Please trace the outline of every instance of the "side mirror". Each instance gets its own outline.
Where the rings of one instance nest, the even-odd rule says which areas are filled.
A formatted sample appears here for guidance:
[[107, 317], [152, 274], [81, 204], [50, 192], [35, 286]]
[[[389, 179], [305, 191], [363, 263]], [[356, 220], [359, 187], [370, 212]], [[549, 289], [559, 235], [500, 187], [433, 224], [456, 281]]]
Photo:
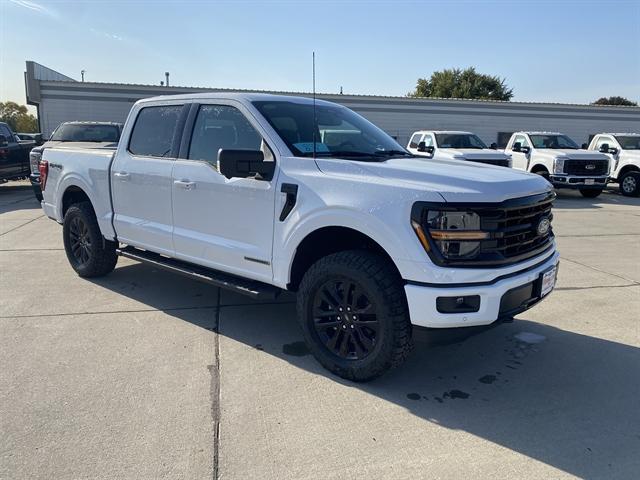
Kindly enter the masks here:
[[599, 150], [602, 153], [609, 153], [609, 144], [605, 143], [603, 144], [602, 144]]
[[425, 151], [430, 154], [433, 154], [435, 150], [435, 147], [432, 145], [425, 147]]
[[515, 142], [512, 147], [512, 150], [515, 152], [521, 152], [522, 148], [521, 146], [521, 142]]
[[417, 151], [420, 152], [426, 152], [426, 144], [424, 141], [420, 141], [417, 147]]
[[588, 149], [588, 144], [586, 143], [582, 143], [581, 145], [581, 149], [585, 150]]
[[492, 142], [494, 143], [491, 143], [490, 148], [494, 150], [497, 150], [498, 147], [496, 142]]
[[522, 146], [520, 149], [521, 152], [527, 154], [530, 152], [530, 147], [526, 146]]
[[245, 178], [254, 177], [261, 179], [270, 180], [275, 170], [275, 162], [265, 162], [263, 152], [259, 150], [250, 150], [220, 149], [218, 153], [218, 169], [220, 173], [228, 179], [235, 178]]
[[618, 148], [612, 147], [610, 148], [609, 149], [609, 153], [613, 155], [615, 155], [619, 152]]

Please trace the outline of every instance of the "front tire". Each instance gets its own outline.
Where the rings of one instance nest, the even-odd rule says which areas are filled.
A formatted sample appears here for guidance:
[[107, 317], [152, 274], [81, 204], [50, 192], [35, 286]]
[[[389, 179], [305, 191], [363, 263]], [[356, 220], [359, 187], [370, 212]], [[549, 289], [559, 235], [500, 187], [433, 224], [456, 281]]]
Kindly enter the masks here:
[[580, 192], [584, 197], [589, 198], [595, 198], [599, 196], [603, 191], [603, 189], [580, 189]]
[[640, 195], [640, 172], [634, 171], [629, 171], [620, 176], [618, 180], [621, 193], [625, 196], [636, 197]]
[[82, 202], [70, 206], [64, 216], [63, 229], [63, 240], [67, 257], [72, 267], [81, 278], [98, 277], [108, 274], [114, 269], [117, 262], [116, 248], [117, 244], [111, 241], [105, 240], [101, 234], [93, 208], [89, 202]]
[[403, 285], [397, 271], [382, 257], [366, 251], [352, 250], [329, 255], [319, 260], [306, 272], [300, 285], [297, 304], [298, 317], [306, 342], [315, 358], [327, 369], [340, 377], [354, 381], [367, 381], [377, 377], [403, 362], [411, 350], [412, 344], [410, 319]]

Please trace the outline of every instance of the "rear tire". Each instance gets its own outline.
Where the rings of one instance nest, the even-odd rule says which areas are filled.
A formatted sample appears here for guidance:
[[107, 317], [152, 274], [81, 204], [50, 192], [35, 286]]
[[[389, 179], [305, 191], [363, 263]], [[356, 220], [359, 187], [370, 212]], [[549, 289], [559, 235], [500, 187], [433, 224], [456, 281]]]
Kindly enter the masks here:
[[354, 381], [367, 381], [377, 377], [404, 361], [412, 349], [411, 327], [406, 299], [401, 279], [391, 264], [376, 254], [361, 250], [353, 250], [332, 254], [318, 260], [305, 274], [300, 285], [297, 300], [298, 319], [308, 346], [318, 362], [331, 372], [343, 378]]
[[105, 239], [101, 234], [93, 208], [89, 202], [81, 202], [70, 206], [64, 217], [63, 228], [63, 238], [66, 254], [69, 262], [78, 275], [85, 278], [102, 276], [108, 274], [114, 269], [117, 262], [116, 243]]
[[629, 171], [620, 176], [618, 180], [619, 185], [621, 193], [625, 196], [636, 197], [640, 195], [640, 172], [634, 171]]
[[603, 189], [580, 189], [580, 192], [584, 197], [589, 198], [595, 198], [599, 196], [603, 191]]

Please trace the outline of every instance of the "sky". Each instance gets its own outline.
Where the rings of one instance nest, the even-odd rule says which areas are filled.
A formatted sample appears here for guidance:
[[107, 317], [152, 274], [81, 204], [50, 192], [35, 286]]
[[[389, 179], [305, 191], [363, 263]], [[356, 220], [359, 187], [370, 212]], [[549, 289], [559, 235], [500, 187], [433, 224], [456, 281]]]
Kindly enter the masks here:
[[474, 66], [480, 72], [503, 77], [514, 90], [514, 101], [589, 103], [600, 97], [618, 95], [640, 102], [640, 0], [556, 1], [405, 1], [401, 0], [335, 1], [202, 1], [122, 0], [100, 1], [0, 0], [0, 99], [26, 103], [23, 76], [26, 60], [33, 60], [78, 80], [83, 69], [86, 81], [152, 84], [159, 84], [169, 70], [171, 85], [290, 91], [312, 91], [311, 52], [316, 51], [316, 91], [337, 94], [342, 86], [344, 93], [403, 96], [414, 89], [417, 79], [442, 69]]

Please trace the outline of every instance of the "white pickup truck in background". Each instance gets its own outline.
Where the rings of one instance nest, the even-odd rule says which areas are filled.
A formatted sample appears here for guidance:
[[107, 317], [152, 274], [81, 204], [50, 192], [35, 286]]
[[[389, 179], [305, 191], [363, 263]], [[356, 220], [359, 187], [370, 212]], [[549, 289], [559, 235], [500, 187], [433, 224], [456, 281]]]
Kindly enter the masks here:
[[460, 160], [509, 167], [511, 166], [511, 157], [503, 152], [487, 147], [479, 137], [471, 132], [455, 131], [444, 131], [422, 130], [413, 133], [408, 144], [407, 149], [415, 155], [435, 160]]
[[636, 133], [602, 133], [594, 136], [587, 149], [608, 155], [610, 159], [610, 168], [609, 175], [611, 180], [619, 184], [621, 193], [626, 196], [640, 196], [640, 134]]
[[551, 226], [554, 192], [545, 179], [506, 168], [470, 167], [462, 162], [425, 162], [415, 158], [380, 129], [344, 106], [298, 97], [253, 94], [211, 93], [139, 100], [130, 112], [116, 151], [46, 148], [40, 166], [44, 213], [63, 225], [63, 239], [69, 263], [81, 277], [108, 275], [120, 255], [255, 297], [275, 296], [283, 290], [298, 291], [298, 320], [311, 352], [324, 367], [344, 378], [359, 381], [371, 379], [403, 361], [412, 346], [412, 327], [436, 328], [487, 325], [526, 310], [544, 298], [554, 287], [559, 256]]
[[511, 155], [513, 168], [538, 174], [549, 180], [556, 188], [578, 189], [582, 195], [588, 198], [594, 198], [600, 195], [608, 182], [609, 172], [609, 158], [602, 153], [584, 150], [566, 135], [555, 132], [528, 132], [523, 131], [513, 133], [504, 152]]

